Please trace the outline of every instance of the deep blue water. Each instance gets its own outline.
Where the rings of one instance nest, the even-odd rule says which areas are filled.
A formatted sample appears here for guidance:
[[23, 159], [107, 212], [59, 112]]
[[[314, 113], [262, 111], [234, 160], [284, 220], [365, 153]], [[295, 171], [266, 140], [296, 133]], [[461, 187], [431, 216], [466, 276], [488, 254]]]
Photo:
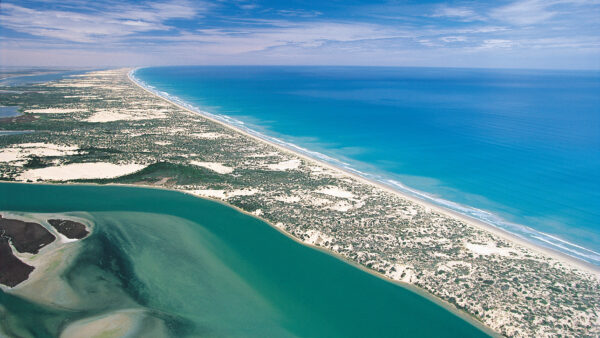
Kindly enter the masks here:
[[134, 76], [163, 95], [178, 99], [200, 110], [215, 114], [229, 122], [302, 147], [338, 165], [360, 170], [367, 177], [380, 180], [401, 189], [411, 189], [413, 194], [426, 194], [425, 198], [506, 229], [539, 244], [550, 246], [600, 265], [600, 106], [600, 72], [570, 71], [357, 67], [167, 67], [138, 69]]

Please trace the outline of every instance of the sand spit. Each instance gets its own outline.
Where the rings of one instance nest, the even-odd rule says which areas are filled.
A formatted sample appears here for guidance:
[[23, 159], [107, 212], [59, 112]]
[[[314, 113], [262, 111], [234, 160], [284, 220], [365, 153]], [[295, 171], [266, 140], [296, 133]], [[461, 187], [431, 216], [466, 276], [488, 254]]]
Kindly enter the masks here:
[[[202, 196], [223, 200], [249, 213], [257, 215], [296, 239], [313, 238], [318, 245], [383, 276], [409, 283], [442, 300], [450, 307], [464, 311], [503, 335], [514, 336], [598, 336], [600, 330], [599, 271], [564, 255], [535, 246], [507, 233], [332, 166], [253, 136], [243, 131], [164, 100], [136, 85], [127, 78], [128, 69], [90, 73], [74, 80], [63, 81], [61, 86], [43, 88], [60, 98], [64, 95], [96, 95], [103, 98], [102, 109], [120, 112], [130, 111], [141, 114], [140, 110], [169, 111], [169, 118], [148, 120], [134, 123], [126, 120], [114, 121], [109, 130], [100, 123], [96, 126], [68, 118], [62, 121], [70, 131], [67, 139], [74, 144], [88, 144], [92, 138], [95, 147], [116, 150], [100, 158], [92, 152], [79, 154], [84, 162], [140, 163], [166, 162], [165, 168], [141, 175], [143, 184], [158, 185]], [[243, 172], [211, 176], [208, 182], [200, 169], [189, 165], [191, 159], [243, 168]], [[28, 169], [14, 165], [18, 161], [0, 163], [5, 180], [19, 179]], [[77, 103], [65, 102], [64, 106], [94, 112], [99, 108], [88, 100]], [[64, 134], [48, 132], [48, 141], [60, 145], [66, 139]], [[34, 133], [20, 136], [21, 142], [40, 142]], [[33, 119], [31, 129], [44, 129], [44, 119]], [[24, 99], [22, 108], [44, 108]], [[170, 142], [159, 147], [155, 142]], [[8, 141], [4, 148], [13, 147]]]
[[136, 164], [116, 164], [105, 162], [97, 162], [95, 163], [76, 163], [58, 166], [27, 170], [16, 178], [20, 181], [25, 181], [29, 180], [34, 181], [39, 180], [60, 181], [64, 181], [82, 179], [96, 179], [113, 178], [133, 173], [144, 168], [144, 165]]

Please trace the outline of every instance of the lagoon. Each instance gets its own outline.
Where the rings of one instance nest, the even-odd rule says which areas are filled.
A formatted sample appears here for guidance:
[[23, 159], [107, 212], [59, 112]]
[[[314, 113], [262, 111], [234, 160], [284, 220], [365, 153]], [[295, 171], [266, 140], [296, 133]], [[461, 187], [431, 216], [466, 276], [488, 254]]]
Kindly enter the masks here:
[[[314, 337], [417, 336], [428, 337], [439, 336], [470, 337], [487, 335], [471, 320], [460, 317], [455, 312], [408, 288], [385, 280], [319, 250], [305, 246], [286, 236], [263, 221], [220, 203], [173, 191], [124, 186], [64, 185], [46, 185], [1, 183], [0, 188], [0, 210], [18, 213], [61, 213], [89, 219], [94, 223], [94, 233], [83, 241], [83, 250], [63, 275], [88, 310], [76, 312], [45, 308], [0, 291], [0, 303], [11, 314], [6, 322], [32, 335], [53, 335], [63, 327], [61, 323], [123, 309], [142, 308], [164, 322], [173, 336], [310, 336]], [[105, 282], [92, 293], [88, 290], [100, 280]]]

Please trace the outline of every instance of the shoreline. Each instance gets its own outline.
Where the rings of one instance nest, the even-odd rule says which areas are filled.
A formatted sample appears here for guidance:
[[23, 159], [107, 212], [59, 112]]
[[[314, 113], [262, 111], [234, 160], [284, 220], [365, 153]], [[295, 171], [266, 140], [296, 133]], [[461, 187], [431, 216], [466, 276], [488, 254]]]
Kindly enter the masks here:
[[154, 96], [172, 104], [194, 115], [199, 115], [206, 119], [260, 142], [267, 144], [279, 150], [296, 156], [306, 161], [315, 163], [326, 168], [340, 172], [360, 182], [376, 187], [385, 191], [449, 217], [463, 222], [470, 226], [478, 228], [493, 234], [503, 239], [548, 257], [555, 259], [560, 262], [588, 272], [593, 274], [600, 279], [600, 266], [598, 266], [554, 249], [541, 246], [536, 244], [508, 231], [455, 211], [422, 199], [416, 197], [372, 179], [364, 177], [344, 168], [339, 167], [325, 161], [311, 157], [298, 151], [289, 148], [252, 134], [234, 125], [229, 124], [206, 114], [201, 111], [195, 111], [177, 102], [173, 101], [158, 94], [140, 84], [133, 75], [135, 71], [142, 67], [138, 67], [130, 70], [127, 74], [128, 79], [135, 85]]
[[[425, 298], [440, 306], [473, 325], [492, 337], [501, 337], [502, 335], [490, 328], [476, 317], [464, 310], [458, 308], [451, 303], [439, 297], [416, 285], [406, 282], [390, 278], [379, 272], [362, 265], [326, 248], [313, 244], [305, 242], [273, 224], [267, 220], [263, 219], [256, 215], [216, 198], [196, 195], [188, 191], [153, 185], [113, 183], [102, 184], [98, 183], [51, 182], [29, 182], [7, 181], [0, 181], [0, 184], [24, 184], [37, 185], [60, 186], [68, 185], [100, 187], [104, 186], [125, 187], [141, 189], [153, 189], [166, 191], [183, 194], [191, 197], [214, 202], [235, 210], [243, 214], [259, 220], [286, 237], [297, 243], [338, 259], [362, 271], [385, 281], [404, 288]], [[14, 210], [0, 210], [0, 212], [14, 212]], [[22, 283], [26, 283], [30, 280], [29, 278]]]

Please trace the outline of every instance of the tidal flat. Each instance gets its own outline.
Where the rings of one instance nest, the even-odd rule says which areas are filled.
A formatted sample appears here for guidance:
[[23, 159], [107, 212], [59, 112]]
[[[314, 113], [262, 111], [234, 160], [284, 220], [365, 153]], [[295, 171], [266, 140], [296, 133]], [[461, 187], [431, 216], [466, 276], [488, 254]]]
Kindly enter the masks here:
[[[0, 331], [11, 336], [57, 336], [70, 337], [95, 334], [149, 336], [262, 336], [363, 337], [367, 336], [482, 337], [490, 333], [432, 301], [406, 288], [375, 276], [326, 253], [303, 245], [256, 218], [217, 202], [167, 190], [116, 186], [12, 184], [4, 183], [0, 185], [1, 196], [13, 196], [0, 200], [0, 207], [21, 218], [34, 220], [54, 218], [61, 214], [63, 218], [85, 219], [94, 224], [91, 235], [79, 242], [65, 243], [77, 247], [68, 254], [68, 263], [42, 285], [26, 285], [0, 291]], [[47, 252], [43, 249], [36, 255], [43, 257]], [[43, 291], [51, 285], [53, 293]]]

